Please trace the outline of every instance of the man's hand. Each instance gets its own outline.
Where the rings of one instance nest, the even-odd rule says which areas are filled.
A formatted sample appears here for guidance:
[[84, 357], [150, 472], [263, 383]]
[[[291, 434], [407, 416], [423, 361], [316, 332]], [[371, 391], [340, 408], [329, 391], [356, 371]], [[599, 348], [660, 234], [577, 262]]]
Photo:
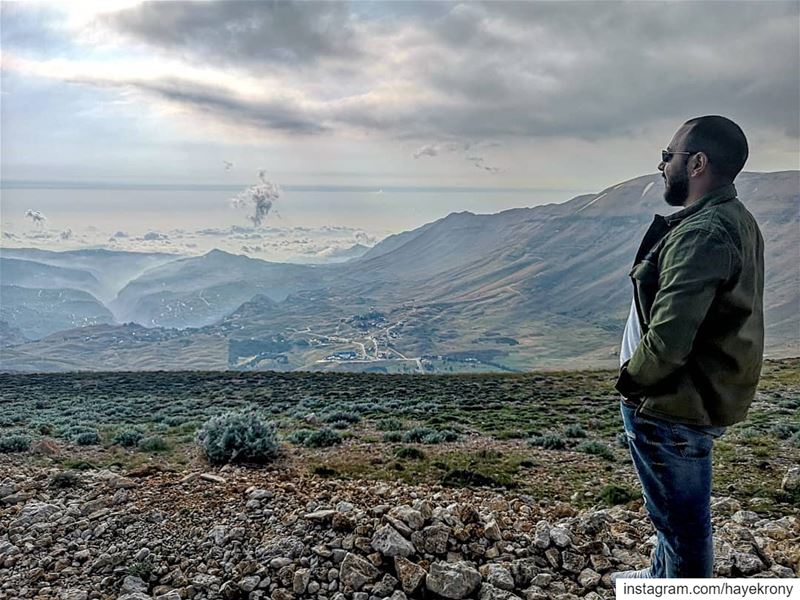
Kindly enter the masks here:
[[619, 391], [621, 395], [630, 400], [639, 400], [644, 394], [644, 389], [633, 381], [627, 369], [630, 359], [621, 366], [619, 375], [615, 387]]

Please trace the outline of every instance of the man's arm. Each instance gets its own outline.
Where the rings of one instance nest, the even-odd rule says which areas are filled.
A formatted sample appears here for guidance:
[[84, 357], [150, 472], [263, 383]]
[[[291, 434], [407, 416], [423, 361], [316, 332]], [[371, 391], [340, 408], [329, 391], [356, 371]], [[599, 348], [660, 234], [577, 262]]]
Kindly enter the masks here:
[[651, 310], [649, 328], [629, 361], [622, 367], [616, 387], [627, 398], [644, 395], [647, 389], [657, 385], [686, 363], [692, 349], [698, 329], [704, 320], [719, 287], [729, 278], [733, 259], [730, 247], [724, 240], [706, 230], [692, 229], [670, 238], [662, 250], [659, 260], [659, 287]]

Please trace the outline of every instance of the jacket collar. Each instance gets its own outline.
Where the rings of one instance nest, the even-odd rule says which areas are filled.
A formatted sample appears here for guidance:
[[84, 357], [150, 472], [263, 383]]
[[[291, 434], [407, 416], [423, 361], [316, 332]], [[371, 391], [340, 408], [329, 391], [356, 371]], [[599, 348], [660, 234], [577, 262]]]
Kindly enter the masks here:
[[724, 185], [713, 190], [701, 197], [690, 206], [664, 217], [667, 223], [670, 227], [676, 224], [686, 218], [702, 210], [707, 207], [716, 205], [730, 200], [737, 197], [737, 192], [733, 183]]

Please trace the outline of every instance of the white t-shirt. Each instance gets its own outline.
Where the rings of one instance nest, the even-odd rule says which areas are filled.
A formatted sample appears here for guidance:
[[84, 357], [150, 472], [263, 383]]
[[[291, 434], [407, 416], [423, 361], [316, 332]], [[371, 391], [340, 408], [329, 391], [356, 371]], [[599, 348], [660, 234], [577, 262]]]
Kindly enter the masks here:
[[642, 335], [641, 328], [638, 317], [635, 304], [635, 299], [633, 299], [624, 332], [620, 352], [620, 366], [631, 358], [641, 340]]

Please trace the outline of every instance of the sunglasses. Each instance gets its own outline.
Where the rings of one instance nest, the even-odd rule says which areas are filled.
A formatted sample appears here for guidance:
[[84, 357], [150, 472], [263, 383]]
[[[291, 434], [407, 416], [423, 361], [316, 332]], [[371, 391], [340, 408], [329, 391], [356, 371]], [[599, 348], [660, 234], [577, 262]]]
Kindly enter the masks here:
[[687, 155], [691, 155], [697, 153], [697, 151], [677, 152], [665, 150], [662, 150], [661, 153], [662, 162], [666, 163], [670, 161], [673, 156], [677, 154]]

